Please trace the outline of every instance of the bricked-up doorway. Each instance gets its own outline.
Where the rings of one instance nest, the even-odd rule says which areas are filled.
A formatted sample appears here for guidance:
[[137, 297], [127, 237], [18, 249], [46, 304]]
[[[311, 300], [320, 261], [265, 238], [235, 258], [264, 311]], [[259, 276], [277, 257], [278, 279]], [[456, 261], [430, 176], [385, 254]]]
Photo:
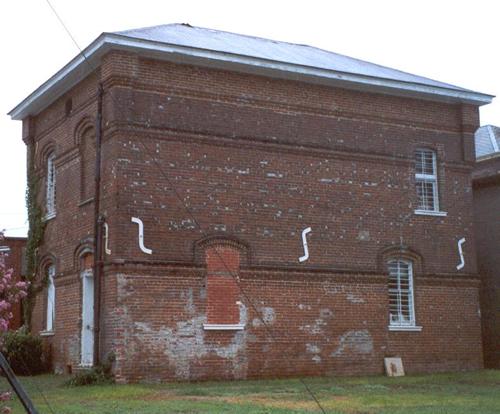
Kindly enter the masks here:
[[80, 362], [82, 366], [92, 366], [94, 361], [94, 280], [92, 268], [93, 255], [87, 255], [82, 258], [83, 264], [81, 273], [82, 289], [82, 313], [81, 318], [82, 322], [81, 337], [81, 360]]
[[240, 254], [239, 250], [231, 246], [218, 244], [207, 247], [205, 251], [205, 255], [207, 270], [207, 323], [204, 328], [217, 326], [224, 327], [235, 326], [240, 323], [240, 319], [238, 303], [239, 297], [239, 289], [234, 277], [238, 274], [240, 266]]

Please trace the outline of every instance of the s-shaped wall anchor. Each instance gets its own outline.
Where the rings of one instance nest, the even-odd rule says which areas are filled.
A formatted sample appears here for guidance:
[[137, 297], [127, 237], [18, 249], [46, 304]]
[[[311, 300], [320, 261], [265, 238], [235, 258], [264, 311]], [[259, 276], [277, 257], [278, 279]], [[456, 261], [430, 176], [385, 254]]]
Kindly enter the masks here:
[[458, 248], [461, 261], [461, 263], [455, 267], [459, 270], [463, 268], [465, 264], [463, 252], [462, 247], [463, 243], [467, 240], [465, 238], [461, 238], [458, 242]]
[[138, 234], [139, 240], [139, 246], [142, 252], [143, 252], [147, 254], [152, 254], [152, 250], [145, 247], [144, 242], [144, 228], [142, 220], [138, 218], [132, 216], [131, 221], [138, 224], [139, 228], [139, 236]]
[[299, 262], [303, 262], [307, 260], [308, 260], [309, 256], [308, 246], [307, 243], [307, 239], [306, 237], [308, 233], [312, 230], [310, 226], [302, 231], [302, 239], [304, 251], [304, 255], [303, 256], [299, 258]]

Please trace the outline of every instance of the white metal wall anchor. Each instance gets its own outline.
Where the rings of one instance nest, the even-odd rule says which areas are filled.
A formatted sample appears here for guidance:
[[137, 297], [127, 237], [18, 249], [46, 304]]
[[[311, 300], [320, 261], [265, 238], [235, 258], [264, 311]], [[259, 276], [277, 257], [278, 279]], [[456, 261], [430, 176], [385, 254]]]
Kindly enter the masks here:
[[462, 248], [463, 242], [464, 244], [466, 240], [465, 238], [461, 238], [458, 242], [458, 248], [461, 261], [461, 263], [455, 267], [459, 270], [463, 268], [465, 264], [463, 252]]
[[138, 218], [132, 216], [131, 221], [138, 224], [139, 228], [139, 246], [142, 252], [146, 253], [147, 254], [152, 254], [152, 250], [145, 247], [144, 242], [144, 228], [142, 220]]
[[307, 234], [312, 230], [310, 226], [302, 231], [302, 239], [304, 251], [304, 255], [303, 256], [299, 258], [299, 262], [303, 262], [309, 259], [309, 254], [307, 240]]
[[104, 226], [105, 235], [104, 233], [105, 242], [105, 252], [107, 255], [111, 255], [111, 251], [108, 246], [108, 244], [109, 238], [108, 240], [109, 234], [109, 227], [107, 223], [105, 221]]

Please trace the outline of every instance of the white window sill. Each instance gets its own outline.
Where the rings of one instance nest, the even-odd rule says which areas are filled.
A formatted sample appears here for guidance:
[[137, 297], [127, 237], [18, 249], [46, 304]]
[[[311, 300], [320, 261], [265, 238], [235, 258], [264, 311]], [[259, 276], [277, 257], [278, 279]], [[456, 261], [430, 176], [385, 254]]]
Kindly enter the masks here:
[[203, 324], [203, 329], [206, 330], [242, 330], [245, 328], [245, 324]]
[[44, 216], [43, 221], [48, 221], [55, 218], [56, 217], [56, 213], [55, 212], [50, 214], [45, 215], [45, 218]]
[[94, 197], [91, 197], [91, 198], [81, 201], [78, 205], [78, 207], [84, 206], [84, 205], [92, 203], [94, 201]]
[[41, 337], [48, 337], [56, 335], [54, 334], [56, 333], [52, 330], [53, 331], [40, 331], [39, 334]]
[[447, 212], [441, 211], [423, 210], [416, 210], [415, 209], [414, 214], [419, 215], [432, 216], [436, 216], [443, 217], [447, 216]]
[[415, 332], [419, 332], [422, 330], [422, 326], [406, 326], [388, 325], [389, 331], [402, 331]]

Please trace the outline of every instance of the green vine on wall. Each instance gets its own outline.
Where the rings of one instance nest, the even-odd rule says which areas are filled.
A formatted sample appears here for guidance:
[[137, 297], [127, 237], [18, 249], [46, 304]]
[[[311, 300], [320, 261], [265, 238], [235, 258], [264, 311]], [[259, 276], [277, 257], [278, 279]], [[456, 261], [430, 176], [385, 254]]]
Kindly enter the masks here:
[[29, 226], [26, 250], [26, 280], [30, 282], [26, 296], [23, 301], [23, 317], [25, 325], [31, 330], [32, 316], [37, 294], [43, 289], [43, 284], [36, 284], [36, 277], [39, 263], [38, 250], [43, 240], [45, 223], [44, 223], [42, 210], [38, 202], [39, 180], [36, 174], [34, 147], [32, 143], [28, 148], [27, 184], [26, 193], [26, 202]]

